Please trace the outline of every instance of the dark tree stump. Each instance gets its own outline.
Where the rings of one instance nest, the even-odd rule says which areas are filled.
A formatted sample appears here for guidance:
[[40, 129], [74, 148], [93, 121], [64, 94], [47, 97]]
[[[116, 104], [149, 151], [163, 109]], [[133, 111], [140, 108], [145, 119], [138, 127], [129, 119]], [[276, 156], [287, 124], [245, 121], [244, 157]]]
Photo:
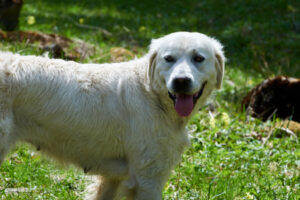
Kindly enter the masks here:
[[286, 77], [284, 76], [277, 76], [277, 77], [270, 79], [264, 81], [255, 87], [243, 98], [242, 103], [242, 109], [246, 109], [248, 113], [254, 117], [259, 118], [265, 121], [269, 119], [272, 119], [273, 115], [282, 119], [290, 119], [295, 121], [300, 122], [300, 79]]
[[0, 0], [0, 25], [3, 29], [7, 31], [11, 31], [17, 29], [18, 27], [19, 17], [21, 9], [23, 4], [23, 0]]

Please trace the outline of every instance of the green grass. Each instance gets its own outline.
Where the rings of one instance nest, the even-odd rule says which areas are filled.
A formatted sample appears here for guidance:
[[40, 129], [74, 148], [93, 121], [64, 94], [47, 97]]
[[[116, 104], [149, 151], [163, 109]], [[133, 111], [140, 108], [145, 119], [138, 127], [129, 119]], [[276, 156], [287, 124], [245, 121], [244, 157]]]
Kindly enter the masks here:
[[[275, 123], [264, 123], [253, 119], [247, 120], [245, 114], [240, 112], [240, 101], [249, 89], [265, 78], [278, 74], [300, 77], [300, 2], [289, 0], [260, 1], [256, 0], [200, 1], [195, 0], [179, 1], [154, 1], [94, 0], [84, 1], [68, 0], [64, 1], [52, 0], [37, 1], [26, 0], [20, 17], [20, 29], [60, 34], [72, 38], [80, 39], [95, 46], [95, 53], [82, 62], [110, 62], [109, 48], [118, 46], [125, 47], [139, 56], [146, 52], [151, 38], [155, 38], [174, 31], [199, 31], [217, 38], [224, 44], [227, 59], [226, 70], [223, 89], [214, 94], [211, 102], [215, 105], [214, 120], [210, 115], [207, 107], [194, 116], [189, 126], [191, 131], [192, 145], [183, 156], [181, 164], [175, 169], [164, 190], [164, 199], [229, 199], [293, 199], [300, 199], [300, 155], [299, 140], [291, 136], [285, 136], [272, 129]], [[10, 155], [0, 168], [0, 199], [77, 199], [82, 197], [87, 178], [77, 169], [58, 166], [47, 158], [42, 157], [28, 146], [20, 145]], [[27, 54], [41, 54], [36, 45], [0, 42], [0, 49]], [[29, 25], [26, 20], [30, 16], [35, 16], [36, 24]], [[84, 19], [84, 23], [95, 28], [84, 28], [78, 25], [80, 19]], [[23, 192], [9, 192], [9, 188], [25, 188]], [[272, 132], [271, 136], [265, 144], [259, 137], [266, 137]], [[113, 33], [109, 37], [96, 26]]]
[[[55, 162], [49, 162], [49, 160], [42, 157], [34, 151], [29, 146], [21, 145], [8, 157], [9, 159], [1, 166], [0, 183], [0, 199], [75, 199], [83, 193], [85, 184], [84, 174], [75, 169], [69, 168], [70, 169], [64, 168], [62, 171], [62, 168], [53, 164]], [[26, 192], [9, 192], [11, 188], [16, 188], [20, 189], [25, 188]]]

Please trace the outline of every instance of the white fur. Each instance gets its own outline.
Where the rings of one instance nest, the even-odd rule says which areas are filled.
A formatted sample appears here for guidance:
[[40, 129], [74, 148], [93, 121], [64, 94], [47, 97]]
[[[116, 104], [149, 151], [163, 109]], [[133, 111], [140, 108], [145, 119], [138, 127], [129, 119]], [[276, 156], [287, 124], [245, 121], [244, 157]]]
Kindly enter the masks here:
[[[219, 88], [223, 77], [224, 57], [220, 43], [213, 39], [199, 33], [177, 32], [152, 41], [149, 53], [142, 58], [128, 62], [109, 64], [80, 64], [75, 62], [31, 56], [21, 56], [16, 54], [0, 52], [0, 163], [10, 148], [18, 141], [25, 141], [31, 143], [44, 152], [63, 162], [71, 163], [84, 169], [91, 174], [101, 175], [101, 183], [97, 188], [98, 192], [96, 199], [120, 199], [126, 195], [128, 199], [145, 200], [161, 200], [161, 192], [171, 170], [179, 162], [182, 153], [189, 142], [185, 127], [190, 117], [181, 117], [175, 112], [172, 100], [168, 97], [169, 82], [180, 73], [193, 78], [193, 92], [198, 91], [204, 81], [208, 81], [203, 93], [194, 109], [193, 114], [201, 107], [214, 88]], [[194, 51], [201, 53], [206, 59], [201, 65], [189, 61]], [[163, 57], [167, 53], [177, 56], [177, 61], [171, 64], [166, 63]]]

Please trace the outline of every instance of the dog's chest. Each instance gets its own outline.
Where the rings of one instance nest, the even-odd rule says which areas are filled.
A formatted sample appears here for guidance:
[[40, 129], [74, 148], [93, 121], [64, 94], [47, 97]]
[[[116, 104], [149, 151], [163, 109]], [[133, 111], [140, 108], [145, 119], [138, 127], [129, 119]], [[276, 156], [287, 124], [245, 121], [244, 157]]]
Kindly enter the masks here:
[[141, 158], [138, 163], [139, 169], [147, 171], [147, 174], [155, 176], [167, 177], [171, 170], [180, 162], [182, 153], [183, 153], [185, 148], [189, 145], [189, 141], [187, 136], [184, 131], [175, 131], [172, 129], [166, 130], [164, 126], [160, 131], [154, 133], [153, 140], [146, 143], [141, 146], [140, 153]]
[[189, 144], [189, 140], [186, 132], [184, 131], [174, 131], [165, 137], [161, 137], [160, 142], [165, 159], [171, 167], [172, 166], [178, 164], [178, 163], [180, 160], [181, 156], [184, 151], [184, 150]]

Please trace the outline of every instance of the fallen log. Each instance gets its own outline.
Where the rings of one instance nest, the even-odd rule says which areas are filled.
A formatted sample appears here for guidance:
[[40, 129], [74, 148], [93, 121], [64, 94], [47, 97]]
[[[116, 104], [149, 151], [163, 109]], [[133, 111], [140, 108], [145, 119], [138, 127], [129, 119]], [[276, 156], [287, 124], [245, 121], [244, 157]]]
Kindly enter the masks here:
[[85, 57], [93, 54], [94, 50], [92, 46], [87, 44], [82, 41], [78, 40], [73, 40], [63, 36], [55, 34], [47, 34], [39, 32], [27, 31], [16, 31], [8, 32], [0, 31], [0, 40], [10, 42], [22, 42], [31, 44], [38, 43], [38, 47], [45, 52], [49, 52], [51, 57], [56, 58], [62, 58], [68, 60], [75, 60], [84, 59]]

